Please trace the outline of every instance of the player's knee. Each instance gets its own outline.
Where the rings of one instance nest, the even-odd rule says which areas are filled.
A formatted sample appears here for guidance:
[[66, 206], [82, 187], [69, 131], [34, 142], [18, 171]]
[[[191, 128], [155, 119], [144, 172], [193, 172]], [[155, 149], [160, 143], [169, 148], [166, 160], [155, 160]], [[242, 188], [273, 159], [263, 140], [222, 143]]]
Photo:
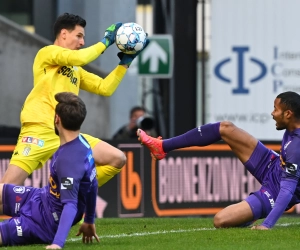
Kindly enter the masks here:
[[117, 161], [116, 168], [122, 168], [126, 163], [127, 159], [125, 155], [122, 151], [119, 151], [119, 153], [117, 157]]
[[214, 227], [217, 228], [224, 228], [228, 227], [226, 219], [219, 213], [217, 213], [214, 217], [213, 224], [214, 222]]
[[232, 122], [228, 121], [222, 121], [220, 124], [220, 133], [222, 136], [227, 134], [231, 132], [237, 128]]

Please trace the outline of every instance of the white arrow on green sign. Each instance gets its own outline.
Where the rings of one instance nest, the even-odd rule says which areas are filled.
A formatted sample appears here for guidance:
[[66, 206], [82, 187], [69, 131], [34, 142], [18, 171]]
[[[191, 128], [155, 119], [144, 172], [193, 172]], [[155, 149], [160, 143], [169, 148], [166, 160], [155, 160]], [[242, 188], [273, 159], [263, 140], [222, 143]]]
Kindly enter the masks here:
[[150, 39], [150, 43], [138, 57], [139, 71], [139, 76], [145, 76], [155, 78], [168, 78], [172, 77], [173, 63], [173, 40], [171, 35], [153, 35], [148, 39]]

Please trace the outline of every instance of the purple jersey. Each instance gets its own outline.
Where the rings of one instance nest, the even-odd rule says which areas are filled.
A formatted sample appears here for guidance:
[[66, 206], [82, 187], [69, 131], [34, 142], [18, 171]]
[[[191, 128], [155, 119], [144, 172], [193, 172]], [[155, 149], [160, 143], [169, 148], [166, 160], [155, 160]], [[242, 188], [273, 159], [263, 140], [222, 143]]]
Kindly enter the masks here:
[[[279, 157], [272, 156], [269, 164], [265, 164], [264, 168], [261, 168], [258, 172], [262, 173], [263, 179], [261, 179], [262, 187], [260, 191], [263, 194], [254, 193], [265, 205], [266, 209], [265, 213], [266, 217], [262, 225], [269, 228], [273, 227], [282, 214], [296, 204], [300, 202], [300, 182], [299, 184], [300, 170], [298, 167], [300, 163], [300, 155], [298, 151], [300, 147], [300, 129], [295, 129], [294, 131], [290, 132], [286, 130], [283, 137]], [[254, 176], [258, 176], [254, 174]]]
[[[85, 221], [88, 223], [94, 223], [96, 201], [98, 184], [97, 183], [95, 166], [91, 148], [87, 141], [80, 135], [77, 138], [61, 146], [53, 156], [50, 170], [49, 185], [39, 189], [28, 188], [28, 193], [26, 187], [19, 187], [11, 185], [4, 185], [3, 197], [4, 208], [4, 213], [15, 217], [6, 222], [2, 223], [0, 227], [4, 244], [11, 245], [39, 243], [43, 242], [56, 244], [63, 247], [69, 231], [72, 226], [82, 219], [83, 214], [85, 213]], [[16, 228], [20, 231], [15, 230], [15, 236], [8, 232]], [[18, 204], [18, 211], [16, 211], [16, 204]], [[21, 193], [17, 190], [26, 191]], [[18, 224], [16, 227], [16, 217]]]
[[296, 188], [293, 194], [292, 198], [287, 207], [287, 209], [291, 208], [294, 205], [300, 203], [300, 185], [299, 181], [300, 173], [300, 155], [299, 151], [300, 147], [300, 129], [297, 129], [291, 132], [286, 131], [283, 137], [280, 154], [281, 166], [283, 168], [282, 179], [287, 180], [292, 180], [295, 184]]
[[282, 166], [284, 170], [285, 174], [283, 174], [284, 179], [285, 178], [292, 178], [298, 180], [300, 176], [300, 169], [297, 167], [300, 166], [300, 156], [299, 152], [300, 144], [300, 128], [290, 132], [286, 131], [284, 134], [281, 146], [281, 150], [280, 154]]
[[290, 208], [294, 205], [300, 202], [300, 185], [299, 183], [300, 171], [298, 167], [300, 163], [300, 156], [299, 152], [300, 142], [300, 129], [295, 129], [294, 131], [290, 132], [286, 130], [283, 137], [282, 142], [280, 154], [280, 165], [282, 169], [281, 177], [280, 182], [280, 189], [273, 208], [272, 209], [262, 224], [264, 226], [269, 228], [273, 227], [284, 211]]
[[70, 202], [77, 205], [78, 213], [73, 223], [73, 225], [82, 219], [82, 214], [86, 211], [84, 211], [86, 200], [86, 196], [91, 189], [97, 188], [96, 171], [90, 146], [84, 138], [80, 135], [78, 138], [60, 147], [53, 156], [52, 158], [50, 170], [49, 184], [43, 188], [44, 190], [42, 198], [45, 207], [51, 208], [50, 211], [52, 215], [55, 211], [59, 220], [64, 204]]
[[262, 185], [261, 189], [258, 191], [253, 193], [245, 200], [248, 202], [253, 213], [254, 219], [266, 218], [262, 224], [264, 226], [269, 228], [273, 227], [282, 214], [296, 204], [300, 203], [300, 182], [299, 184], [300, 170], [298, 167], [300, 163], [300, 155], [298, 151], [300, 147], [300, 129], [295, 129], [294, 131], [290, 132], [286, 130], [283, 137], [279, 155], [271, 150], [268, 149], [259, 142], [250, 158], [245, 164], [246, 168], [251, 172]]
[[[96, 171], [91, 148], [87, 141], [80, 135], [78, 138], [61, 146], [53, 156], [50, 169], [49, 185], [43, 188], [44, 190], [41, 197], [45, 208], [49, 208], [49, 213], [57, 223], [60, 222], [59, 228], [53, 243], [62, 246], [66, 238], [71, 226], [75, 224], [81, 220], [84, 212], [86, 212], [85, 216], [89, 220], [86, 222], [94, 223], [97, 188]], [[60, 218], [62, 217], [64, 223], [63, 224]], [[63, 216], [61, 216], [63, 212], [65, 212]], [[68, 211], [62, 211], [66, 209]]]

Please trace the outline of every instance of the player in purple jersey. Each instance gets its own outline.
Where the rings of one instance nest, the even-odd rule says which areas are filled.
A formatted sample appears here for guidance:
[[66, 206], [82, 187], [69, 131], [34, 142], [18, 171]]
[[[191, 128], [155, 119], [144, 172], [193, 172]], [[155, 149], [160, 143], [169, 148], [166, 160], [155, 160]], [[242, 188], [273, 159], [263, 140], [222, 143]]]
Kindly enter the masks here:
[[251, 194], [244, 200], [236, 204], [231, 205], [225, 208], [216, 214], [214, 218], [214, 227], [219, 228], [234, 227], [250, 225], [254, 221], [261, 218], [265, 218], [262, 224], [253, 226], [252, 229], [266, 230], [272, 228], [283, 213], [294, 205], [300, 202], [300, 184], [299, 180], [300, 174], [300, 156], [299, 152], [300, 146], [300, 95], [290, 91], [279, 94], [274, 101], [274, 109], [271, 114], [276, 122], [276, 130], [285, 130], [281, 145], [280, 155], [265, 147], [262, 143], [252, 136], [229, 121], [224, 121], [200, 126], [189, 131], [184, 134], [165, 140], [157, 139], [147, 135], [143, 130], [138, 129], [137, 134], [141, 143], [148, 147], [151, 152], [152, 157], [159, 160], [164, 158], [168, 152], [177, 149], [192, 146], [206, 146], [221, 140], [227, 143], [249, 172], [262, 184], [261, 189]]
[[55, 133], [60, 137], [60, 146], [53, 156], [50, 169], [49, 184], [42, 188], [35, 188], [31, 187], [17, 186], [10, 184], [0, 184], [0, 213], [13, 217], [0, 223], [0, 242], [2, 246], [15, 245], [42, 244], [50, 244], [45, 249], [61, 249], [64, 245], [70, 229], [74, 225], [80, 221], [85, 213], [84, 221], [77, 234], [78, 236], [82, 234], [82, 241], [85, 243], [92, 243], [93, 237], [99, 242], [94, 223], [97, 192], [98, 186], [95, 165], [90, 145], [80, 133], [80, 127], [86, 116], [86, 107], [82, 100], [76, 95], [70, 92], [62, 92], [55, 95], [55, 98], [58, 103], [55, 109], [55, 116], [54, 120], [55, 128]]

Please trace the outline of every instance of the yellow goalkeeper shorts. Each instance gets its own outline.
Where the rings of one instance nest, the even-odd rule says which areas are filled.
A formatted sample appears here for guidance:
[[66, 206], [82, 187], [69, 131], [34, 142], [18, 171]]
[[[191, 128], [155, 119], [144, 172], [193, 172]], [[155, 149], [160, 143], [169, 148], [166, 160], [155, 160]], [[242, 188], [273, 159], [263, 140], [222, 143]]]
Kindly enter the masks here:
[[[47, 160], [49, 160], [58, 148], [60, 144], [59, 137], [55, 134], [54, 130], [37, 124], [33, 124], [29, 123], [22, 126], [18, 140], [10, 161], [10, 164], [15, 165], [21, 168], [29, 174], [31, 174], [33, 171], [43, 167]], [[90, 144], [92, 148], [101, 140], [86, 134], [82, 134]]]

